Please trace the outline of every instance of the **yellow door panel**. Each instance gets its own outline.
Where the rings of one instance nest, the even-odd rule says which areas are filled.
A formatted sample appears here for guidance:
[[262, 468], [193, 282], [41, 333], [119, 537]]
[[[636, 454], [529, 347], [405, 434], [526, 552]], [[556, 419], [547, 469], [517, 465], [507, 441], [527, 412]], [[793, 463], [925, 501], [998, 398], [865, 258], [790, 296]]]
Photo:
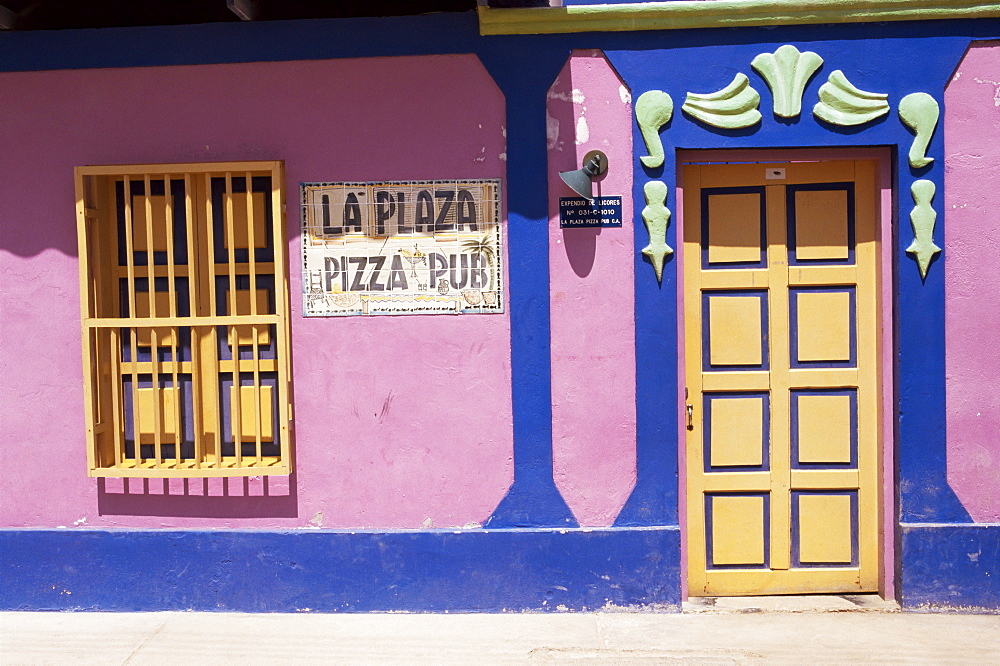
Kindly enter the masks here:
[[[826, 162], [767, 164], [695, 164], [683, 166], [684, 347], [688, 406], [693, 412], [686, 442], [688, 590], [693, 596], [853, 592], [878, 590], [880, 427], [878, 369], [879, 346], [875, 168], [872, 162], [841, 160]], [[766, 179], [768, 168], [784, 169], [785, 179]]]
[[274, 440], [273, 416], [272, 412], [273, 396], [272, 387], [264, 385], [259, 387], [259, 391], [252, 386], [241, 386], [238, 399], [234, 389], [230, 386], [231, 423], [241, 423], [240, 437], [242, 441], [255, 441], [257, 429], [256, 421], [258, 411], [260, 420], [260, 439], [269, 442]]
[[708, 310], [709, 352], [711, 366], [761, 366], [763, 359], [761, 336], [762, 326], [761, 298], [753, 296], [720, 296], [708, 295]]
[[147, 388], [138, 388], [138, 428], [141, 444], [155, 443], [157, 429], [155, 425], [159, 422], [160, 441], [173, 443], [177, 432], [175, 412], [175, 405], [179, 404], [177, 396], [177, 389], [172, 387], [156, 389], [149, 387]]
[[[132, 197], [131, 211], [133, 221], [132, 230], [134, 251], [145, 252], [148, 247], [148, 235], [151, 230], [154, 252], [166, 252], [168, 248], [167, 243], [167, 231], [170, 226], [167, 221], [166, 212], [166, 195], [149, 195], [149, 215], [144, 201], [146, 197], [139, 195]], [[148, 228], [152, 219], [152, 230]]]
[[849, 255], [848, 195], [846, 190], [824, 190], [814, 191], [804, 190], [795, 192], [794, 203], [795, 254], [797, 260], [816, 260], [847, 259]]
[[799, 554], [798, 562], [803, 565], [814, 564], [830, 564], [851, 565], [854, 559], [854, 509], [851, 494], [830, 495], [799, 493], [796, 498], [798, 546]]
[[794, 399], [797, 413], [793, 418], [791, 427], [797, 438], [797, 455], [793, 457], [793, 464], [850, 464], [852, 460], [853, 444], [856, 436], [854, 424], [856, 420], [851, 396], [846, 394], [817, 394], [799, 394]]
[[709, 211], [707, 229], [711, 242], [708, 248], [708, 264], [755, 262], [759, 262], [762, 244], [761, 231], [761, 193], [732, 193], [714, 195], [708, 198]]
[[794, 311], [794, 329], [797, 339], [797, 352], [795, 362], [851, 361], [853, 346], [852, 339], [853, 321], [850, 291], [835, 291], [823, 292], [804, 289], [791, 292]]
[[[247, 203], [246, 197], [239, 197], [239, 201], [234, 202], [232, 207], [233, 235], [236, 239], [235, 248], [248, 248], [249, 242], [250, 226], [248, 216], [248, 207], [252, 205]], [[267, 246], [268, 236], [266, 230], [266, 223], [267, 219], [264, 192], [252, 192], [252, 201], [253, 231], [255, 248], [263, 248]], [[231, 246], [230, 239], [229, 225], [225, 224], [223, 228], [223, 246], [227, 249]]]
[[706, 400], [706, 421], [710, 431], [709, 442], [709, 467], [760, 467], [764, 461], [764, 438], [767, 403], [765, 397], [732, 398], [722, 397]]
[[763, 566], [766, 562], [766, 554], [765, 547], [767, 518], [765, 514], [766, 502], [763, 496], [709, 496], [708, 528], [712, 534], [710, 566], [740, 565], [751, 566]]

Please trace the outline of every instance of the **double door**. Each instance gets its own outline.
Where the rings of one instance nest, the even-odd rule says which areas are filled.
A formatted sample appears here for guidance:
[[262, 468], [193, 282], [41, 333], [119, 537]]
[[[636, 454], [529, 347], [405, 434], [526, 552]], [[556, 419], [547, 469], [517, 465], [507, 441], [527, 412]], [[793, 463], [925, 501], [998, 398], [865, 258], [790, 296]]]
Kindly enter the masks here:
[[688, 590], [694, 596], [877, 591], [878, 585], [879, 521], [879, 350], [875, 162], [846, 160], [808, 163], [685, 165], [681, 172], [684, 197], [684, 322]]

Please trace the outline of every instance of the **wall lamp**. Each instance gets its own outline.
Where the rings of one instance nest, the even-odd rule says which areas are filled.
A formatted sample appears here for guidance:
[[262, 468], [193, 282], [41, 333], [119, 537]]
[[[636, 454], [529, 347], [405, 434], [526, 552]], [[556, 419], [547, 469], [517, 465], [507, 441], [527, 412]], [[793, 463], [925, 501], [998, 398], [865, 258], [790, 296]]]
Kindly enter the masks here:
[[588, 152], [584, 157], [582, 169], [563, 172], [559, 174], [563, 181], [575, 192], [589, 201], [593, 201], [593, 182], [596, 177], [606, 172], [608, 165], [608, 157], [601, 151], [596, 150]]

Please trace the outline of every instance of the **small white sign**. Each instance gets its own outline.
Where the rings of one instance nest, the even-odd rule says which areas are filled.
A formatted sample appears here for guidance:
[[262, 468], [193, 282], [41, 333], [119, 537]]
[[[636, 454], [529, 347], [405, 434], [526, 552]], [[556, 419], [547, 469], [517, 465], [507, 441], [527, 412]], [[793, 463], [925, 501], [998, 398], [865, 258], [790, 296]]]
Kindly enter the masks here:
[[782, 180], [786, 178], [786, 172], [785, 168], [766, 168], [766, 180]]

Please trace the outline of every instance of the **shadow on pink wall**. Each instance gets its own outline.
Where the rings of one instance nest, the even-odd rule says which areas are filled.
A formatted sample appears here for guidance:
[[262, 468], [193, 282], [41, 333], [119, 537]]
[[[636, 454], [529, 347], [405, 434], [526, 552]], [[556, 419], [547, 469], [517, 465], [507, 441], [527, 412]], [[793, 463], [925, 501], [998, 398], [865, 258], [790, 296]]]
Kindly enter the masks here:
[[97, 478], [98, 512], [101, 516], [145, 516], [203, 518], [222, 518], [271, 517], [298, 518], [298, 503], [296, 477], [295, 472], [287, 477], [249, 477], [173, 479], [133, 479]]
[[[602, 228], [561, 229], [564, 251], [567, 259], [575, 274], [582, 278], [588, 277], [594, 266], [597, 254], [598, 240], [602, 233]], [[609, 174], [606, 172], [593, 179], [593, 193], [595, 197], [599, 197], [609, 195], [616, 195], [621, 193], [615, 188], [606, 188], [605, 183]], [[568, 105], [552, 105], [553, 117], [557, 117], [561, 121], [573, 121], [573, 114], [572, 107]], [[572, 192], [566, 188], [564, 196], [572, 196]], [[631, 168], [627, 165], [615, 165], [619, 168]]]

